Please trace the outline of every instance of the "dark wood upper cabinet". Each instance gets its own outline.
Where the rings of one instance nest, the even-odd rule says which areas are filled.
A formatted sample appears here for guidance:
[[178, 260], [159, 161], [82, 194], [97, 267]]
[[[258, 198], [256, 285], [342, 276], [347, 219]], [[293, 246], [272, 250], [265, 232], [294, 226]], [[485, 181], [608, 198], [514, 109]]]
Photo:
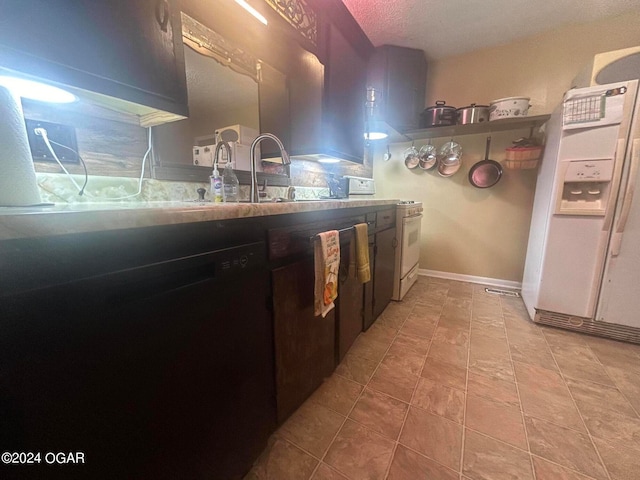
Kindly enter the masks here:
[[1, 3], [0, 20], [0, 65], [6, 69], [115, 99], [115, 106], [141, 116], [141, 124], [148, 126], [188, 115], [185, 73], [179, 7], [171, 0], [114, 0], [107, 2], [97, 2], [93, 0], [6, 0]]
[[364, 158], [364, 104], [366, 96], [366, 69], [373, 46], [345, 6], [338, 0], [309, 0], [309, 4], [318, 14], [318, 39], [315, 51], [318, 62], [308, 62], [302, 68], [301, 74], [292, 76], [293, 87], [291, 104], [292, 130], [291, 152], [293, 156], [319, 155], [335, 157], [353, 162], [362, 163]]
[[375, 88], [379, 94], [379, 110], [384, 121], [397, 130], [404, 131], [419, 128], [419, 117], [425, 106], [425, 91], [427, 66], [423, 51], [414, 49], [389, 45], [385, 45], [376, 48], [369, 61], [367, 80], [367, 85]]

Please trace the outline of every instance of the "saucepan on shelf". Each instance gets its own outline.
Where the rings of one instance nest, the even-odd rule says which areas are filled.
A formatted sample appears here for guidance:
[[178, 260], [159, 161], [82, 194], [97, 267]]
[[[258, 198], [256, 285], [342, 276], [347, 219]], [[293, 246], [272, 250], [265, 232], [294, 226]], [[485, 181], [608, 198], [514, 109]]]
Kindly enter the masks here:
[[457, 123], [461, 125], [488, 122], [490, 117], [489, 105], [478, 105], [473, 103], [468, 106], [457, 109]]
[[450, 126], [456, 124], [457, 114], [455, 107], [446, 105], [446, 101], [436, 101], [436, 105], [427, 108], [420, 114], [420, 127], [425, 128], [437, 126]]

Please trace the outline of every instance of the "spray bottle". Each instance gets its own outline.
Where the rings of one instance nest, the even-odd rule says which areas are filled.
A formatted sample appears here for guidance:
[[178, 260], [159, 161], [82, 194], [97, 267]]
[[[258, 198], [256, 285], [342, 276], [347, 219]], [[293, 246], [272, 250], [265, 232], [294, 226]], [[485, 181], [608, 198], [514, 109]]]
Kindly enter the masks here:
[[216, 163], [213, 170], [213, 173], [210, 178], [211, 186], [211, 191], [213, 198], [213, 202], [218, 203], [223, 202], [223, 192], [222, 187], [223, 189], [222, 179], [217, 168], [217, 163]]

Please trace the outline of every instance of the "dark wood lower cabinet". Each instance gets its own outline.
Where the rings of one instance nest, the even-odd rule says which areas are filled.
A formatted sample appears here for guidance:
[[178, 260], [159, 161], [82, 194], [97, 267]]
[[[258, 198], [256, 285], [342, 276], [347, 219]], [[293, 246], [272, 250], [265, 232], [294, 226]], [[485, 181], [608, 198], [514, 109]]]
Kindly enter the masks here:
[[347, 244], [341, 244], [341, 260], [339, 274], [339, 280], [338, 297], [336, 301], [336, 313], [337, 317], [336, 338], [336, 353], [337, 363], [343, 359], [347, 352], [363, 329], [363, 302], [364, 284], [360, 283], [356, 277], [349, 275], [349, 265], [351, 258], [348, 242]]
[[395, 237], [396, 231], [395, 227], [376, 233], [375, 238], [375, 246], [373, 300], [373, 318], [376, 319], [384, 310], [389, 303], [393, 292], [393, 278], [395, 267], [395, 247], [396, 241]]
[[324, 318], [314, 315], [314, 269], [313, 258], [309, 257], [272, 271], [276, 382], [277, 417], [280, 424], [292, 413], [320, 386], [324, 379], [331, 375], [335, 367], [335, 308]]

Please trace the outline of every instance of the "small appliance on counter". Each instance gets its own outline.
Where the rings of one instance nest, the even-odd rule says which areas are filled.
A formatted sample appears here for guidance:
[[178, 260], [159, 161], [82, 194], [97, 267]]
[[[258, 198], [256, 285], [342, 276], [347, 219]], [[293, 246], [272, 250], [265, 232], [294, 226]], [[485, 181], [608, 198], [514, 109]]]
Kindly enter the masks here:
[[348, 196], [373, 195], [375, 194], [375, 182], [373, 178], [368, 178], [345, 175]]

